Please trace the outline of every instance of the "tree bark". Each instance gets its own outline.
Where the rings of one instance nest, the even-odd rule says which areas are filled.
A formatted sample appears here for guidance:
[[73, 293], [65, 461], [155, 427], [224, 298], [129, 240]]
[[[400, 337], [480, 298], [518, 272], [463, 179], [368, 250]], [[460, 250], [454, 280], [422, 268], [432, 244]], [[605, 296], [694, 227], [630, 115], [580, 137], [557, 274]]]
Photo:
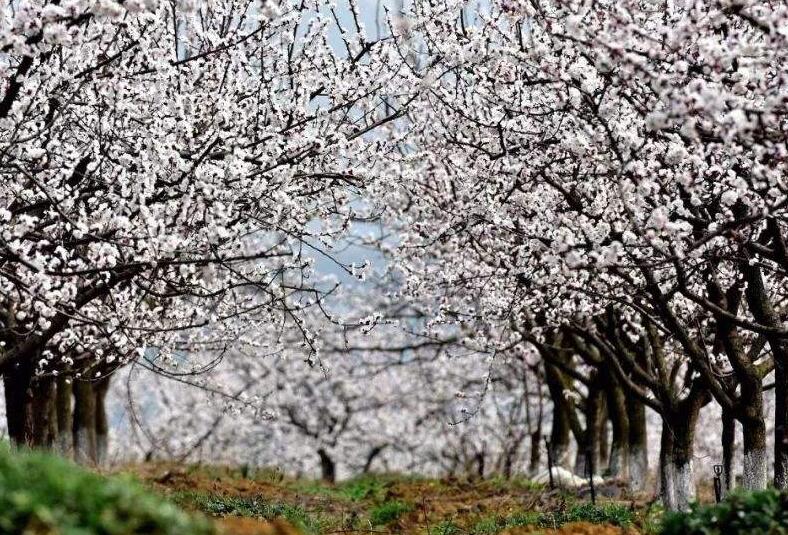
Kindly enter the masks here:
[[671, 415], [668, 428], [673, 433], [673, 487], [676, 510], [684, 511], [689, 509], [690, 504], [695, 500], [696, 493], [693, 470], [693, 462], [695, 431], [700, 409], [709, 400], [690, 395], [684, 402], [680, 403], [677, 411]]
[[372, 465], [375, 460], [384, 450], [387, 446], [387, 444], [381, 444], [383, 445], [374, 446], [370, 451], [367, 456], [362, 472], [365, 474], [370, 472]]
[[667, 419], [663, 417], [662, 421], [661, 442], [660, 446], [659, 463], [660, 496], [664, 507], [669, 511], [673, 511], [677, 509], [676, 505], [674, 471], [674, 447], [673, 432]]
[[743, 470], [742, 487], [747, 490], [764, 490], [767, 486], [767, 470], [766, 431], [764, 419], [753, 415], [742, 422], [743, 440]]
[[109, 389], [110, 383], [110, 376], [106, 375], [93, 384], [95, 400], [96, 452], [96, 464], [103, 465], [107, 462], [109, 441], [109, 427], [105, 402], [106, 395]]
[[[535, 475], [539, 469], [541, 457], [541, 442], [542, 438], [541, 417], [535, 431], [530, 434], [530, 451], [528, 469], [528, 475]], [[507, 478], [511, 476], [512, 466], [508, 469], [510, 473]]]
[[733, 460], [735, 452], [735, 430], [736, 422], [734, 416], [728, 411], [723, 411], [722, 416], [722, 427], [721, 440], [723, 460], [722, 459], [723, 471], [722, 480], [723, 496], [733, 489]]
[[625, 395], [622, 389], [612, 377], [606, 390], [607, 398], [608, 415], [612, 426], [612, 442], [607, 473], [610, 477], [625, 478], [629, 475], [629, 420], [627, 412], [627, 404]]
[[73, 449], [73, 435], [72, 388], [71, 379], [62, 375], [57, 378], [55, 407], [56, 405], [57, 425], [58, 433], [56, 441], [58, 452], [65, 457], [72, 457]]
[[74, 457], [77, 462], [84, 464], [96, 464], [97, 460], [96, 433], [96, 406], [93, 386], [89, 381], [75, 380], [73, 386], [74, 399], [73, 426], [73, 441]]
[[[788, 363], [788, 352], [783, 339], [774, 334], [766, 334], [765, 336], [772, 351], [775, 367], [775, 405], [774, 420], [775, 424], [774, 465], [774, 486], [779, 489], [788, 489], [788, 388], [786, 370]], [[762, 276], [760, 267], [756, 264], [743, 263], [743, 271], [747, 280], [747, 287], [745, 293], [749, 307], [756, 321], [764, 325], [777, 329], [783, 325], [772, 305], [767, 288]], [[782, 245], [784, 244], [778, 228], [774, 231], [774, 239]]]
[[7, 425], [10, 440], [13, 445], [19, 447], [31, 447], [34, 441], [32, 371], [31, 366], [25, 362], [17, 362], [8, 366], [3, 375]]
[[582, 477], [587, 476], [587, 455], [591, 454], [594, 470], [597, 473], [600, 460], [600, 439], [605, 422], [603, 419], [604, 395], [601, 389], [592, 385], [589, 389], [584, 406], [585, 424], [585, 428], [582, 434], [576, 438], [578, 445], [575, 467], [575, 474]]
[[572, 410], [569, 403], [564, 394], [565, 386], [563, 375], [556, 367], [544, 361], [545, 379], [551, 399], [553, 403], [552, 424], [550, 435], [550, 452], [555, 466], [567, 466], [569, 459], [570, 437], [570, 420], [569, 411]]
[[775, 403], [774, 416], [775, 422], [774, 439], [775, 443], [774, 456], [774, 487], [782, 490], [788, 489], [788, 377], [786, 368], [788, 365], [785, 361], [785, 353], [778, 356], [775, 352]]
[[319, 448], [317, 452], [320, 458], [321, 466], [321, 476], [323, 481], [329, 483], [335, 483], [336, 479], [336, 466], [334, 461], [324, 448]]
[[599, 435], [597, 442], [598, 453], [597, 456], [598, 461], [594, 465], [597, 473], [606, 473], [609, 467], [611, 447], [610, 433], [608, 427], [609, 420], [607, 408], [607, 404], [603, 402], [603, 406], [600, 418], [600, 422], [598, 430]]
[[628, 433], [629, 473], [629, 486], [630, 490], [638, 492], [646, 489], [648, 474], [648, 442], [645, 405], [634, 396], [630, 395], [626, 401], [629, 428]]
[[33, 436], [31, 446], [43, 449], [52, 449], [54, 444], [55, 434], [53, 432], [55, 423], [52, 418], [54, 414], [53, 410], [55, 399], [55, 383], [53, 379], [49, 377], [38, 377], [31, 380], [32, 402], [32, 413], [31, 411]]

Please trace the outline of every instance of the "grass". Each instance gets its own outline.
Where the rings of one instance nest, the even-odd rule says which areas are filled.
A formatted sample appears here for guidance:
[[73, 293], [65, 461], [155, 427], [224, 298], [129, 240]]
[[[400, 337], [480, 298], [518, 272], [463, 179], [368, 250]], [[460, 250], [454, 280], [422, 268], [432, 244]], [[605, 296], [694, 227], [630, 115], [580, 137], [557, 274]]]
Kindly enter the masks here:
[[622, 527], [627, 527], [633, 525], [635, 521], [635, 513], [628, 508], [617, 504], [605, 504], [596, 506], [589, 504], [578, 504], [570, 507], [566, 511], [530, 512], [519, 512], [506, 516], [491, 516], [480, 519], [468, 531], [474, 535], [493, 535], [510, 528], [530, 526], [541, 528], [558, 528], [567, 523], [580, 522], [588, 522], [598, 524], [609, 524]]
[[463, 530], [457, 525], [450, 521], [444, 521], [427, 529], [428, 530], [428, 535], [456, 535], [461, 534]]
[[487, 485], [494, 489], [503, 490], [509, 490], [513, 489], [518, 490], [540, 491], [545, 489], [546, 485], [535, 482], [523, 476], [515, 476], [510, 478], [506, 478], [501, 476], [494, 476], [481, 482]]
[[262, 497], [232, 496], [228, 495], [191, 491], [175, 492], [172, 497], [175, 502], [189, 508], [196, 509], [214, 517], [237, 516], [253, 518], [264, 520], [283, 519], [307, 535], [318, 535], [327, 531], [344, 527], [342, 518], [325, 512], [311, 512], [300, 506], [284, 503], [277, 503], [269, 501]]
[[384, 501], [389, 488], [398, 483], [404, 483], [422, 480], [420, 478], [390, 474], [366, 474], [332, 485], [327, 484], [321, 481], [305, 480], [297, 480], [289, 483], [289, 487], [294, 490], [308, 494], [328, 497], [352, 502], [371, 501], [377, 503]]
[[0, 533], [25, 533], [69, 535], [129, 535], [133, 534], [176, 535], [187, 533], [197, 535], [212, 535], [215, 527], [207, 519], [186, 513], [170, 502], [146, 490], [127, 477], [104, 477], [80, 468], [60, 458], [39, 453], [12, 451], [4, 444], [0, 449]]
[[386, 502], [371, 508], [369, 512], [369, 521], [372, 526], [386, 525], [395, 521], [405, 514], [413, 510], [412, 505], [402, 501], [395, 500]]
[[[548, 490], [523, 478], [493, 478], [482, 480], [459, 478], [435, 479], [387, 474], [370, 474], [333, 484], [278, 476], [278, 472], [196, 468], [187, 474], [177, 467], [157, 466], [145, 478], [184, 506], [218, 517], [244, 517], [262, 520], [283, 519], [307, 535], [321, 535], [340, 532], [348, 534], [379, 533], [418, 535], [494, 535], [516, 528], [546, 530], [575, 522], [642, 527], [644, 523], [643, 510], [634, 511], [629, 507], [612, 502], [602, 502], [596, 506], [577, 501], [578, 495], [567, 490], [562, 493]], [[163, 474], [173, 473], [173, 477], [163, 478]]]

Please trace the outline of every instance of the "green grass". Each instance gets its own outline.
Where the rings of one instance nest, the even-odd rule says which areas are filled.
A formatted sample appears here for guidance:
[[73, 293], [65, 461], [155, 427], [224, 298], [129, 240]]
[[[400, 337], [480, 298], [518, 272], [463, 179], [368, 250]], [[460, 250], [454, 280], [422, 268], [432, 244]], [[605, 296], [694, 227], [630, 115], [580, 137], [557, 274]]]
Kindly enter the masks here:
[[429, 528], [428, 529], [428, 535], [458, 535], [462, 532], [461, 528], [452, 522], [448, 521], [445, 521]]
[[384, 477], [367, 476], [363, 476], [340, 483], [336, 487], [337, 494], [352, 501], [359, 501], [366, 500], [377, 501], [383, 499], [387, 487], [391, 485], [392, 481]]
[[541, 483], [537, 483], [523, 476], [515, 476], [510, 478], [506, 478], [501, 476], [494, 476], [482, 482], [481, 484], [485, 484], [492, 488], [500, 490], [517, 490], [540, 491], [545, 489], [547, 486]]
[[419, 481], [419, 477], [390, 474], [366, 474], [332, 485], [319, 481], [293, 481], [288, 485], [291, 489], [308, 494], [325, 496], [330, 498], [355, 502], [370, 501], [376, 503], [385, 502], [388, 489], [397, 483]]
[[280, 503], [271, 502], [261, 497], [232, 496], [200, 492], [188, 491], [175, 493], [171, 496], [178, 503], [186, 507], [195, 508], [209, 515], [218, 517], [231, 516], [238, 516], [269, 520], [280, 518], [285, 520], [307, 535], [318, 535], [327, 531], [342, 527], [342, 519], [330, 514], [321, 512], [310, 512], [300, 506]]
[[63, 459], [39, 453], [12, 451], [3, 444], [0, 448], [0, 533], [51, 533], [61, 535], [129, 535], [133, 534], [176, 535], [186, 534], [205, 535], [214, 534], [214, 526], [207, 519], [186, 513], [170, 502], [140, 487], [137, 483], [126, 477], [107, 478], [82, 469]]
[[393, 501], [385, 502], [370, 509], [369, 514], [369, 522], [374, 526], [385, 525], [395, 521], [404, 514], [413, 510], [413, 506], [402, 501], [396, 500]]
[[628, 507], [622, 505], [614, 504], [594, 505], [586, 503], [572, 506], [564, 513], [551, 513], [556, 521], [562, 524], [573, 522], [579, 522], [604, 523], [624, 527], [632, 525], [635, 519], [635, 512]]
[[498, 533], [502, 530], [501, 523], [502, 518], [488, 517], [480, 520], [469, 530], [475, 535], [493, 535]]
[[479, 520], [470, 529], [470, 533], [474, 535], [493, 535], [510, 528], [528, 526], [535, 526], [541, 528], [556, 528], [570, 522], [583, 522], [611, 524], [624, 527], [632, 525], [635, 520], [635, 513], [626, 507], [614, 504], [608, 504], [596, 506], [589, 504], [581, 504], [572, 506], [565, 511], [547, 512], [520, 512], [507, 516], [486, 517]]

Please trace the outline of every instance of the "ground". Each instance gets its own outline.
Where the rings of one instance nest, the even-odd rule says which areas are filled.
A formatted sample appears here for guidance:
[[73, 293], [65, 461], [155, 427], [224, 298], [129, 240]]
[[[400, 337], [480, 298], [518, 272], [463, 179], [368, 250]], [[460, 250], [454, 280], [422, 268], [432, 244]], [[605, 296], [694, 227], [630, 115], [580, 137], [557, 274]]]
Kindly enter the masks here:
[[387, 475], [369, 475], [333, 485], [313, 481], [287, 478], [272, 470], [254, 471], [221, 467], [146, 464], [124, 468], [144, 483], [187, 509], [200, 511], [217, 519], [227, 535], [322, 535], [332, 533], [356, 534], [371, 533], [428, 535], [511, 535], [539, 533], [558, 535], [601, 535], [648, 534], [658, 513], [643, 496], [629, 496], [616, 484], [600, 489], [596, 507], [591, 505], [588, 490], [550, 490], [521, 478], [474, 481], [458, 479], [433, 479]]

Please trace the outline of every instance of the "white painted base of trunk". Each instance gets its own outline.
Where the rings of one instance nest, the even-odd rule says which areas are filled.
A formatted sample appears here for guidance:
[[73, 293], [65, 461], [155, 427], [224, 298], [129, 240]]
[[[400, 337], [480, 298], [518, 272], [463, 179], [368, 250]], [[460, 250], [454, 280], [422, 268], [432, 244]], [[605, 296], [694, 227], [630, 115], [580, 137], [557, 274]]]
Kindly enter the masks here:
[[618, 477], [625, 478], [628, 474], [627, 466], [628, 466], [627, 460], [621, 447], [614, 445], [611, 450], [610, 460], [609, 461], [608, 472], [611, 477]]
[[566, 447], [553, 447], [553, 462], [555, 466], [560, 466], [565, 468], [569, 468], [570, 458], [570, 452], [569, 448], [565, 446]]
[[692, 461], [684, 463], [673, 463], [673, 478], [675, 505], [676, 510], [685, 511], [689, 509], [689, 505], [694, 501], [696, 495]]
[[[781, 489], [788, 489], [788, 456], [781, 456], [775, 460], [775, 479], [774, 483], [776, 488]], [[783, 477], [780, 477], [780, 474], [783, 474]]]
[[73, 448], [73, 438], [71, 432], [59, 432], [57, 437], [56, 444], [57, 450], [60, 455], [67, 457], [69, 457]]
[[755, 450], [745, 451], [743, 457], [743, 470], [742, 487], [747, 490], [764, 490], [767, 486], [767, 463], [768, 455], [765, 448]]
[[629, 489], [636, 492], [645, 490], [648, 476], [648, 454], [646, 450], [642, 448], [631, 449], [629, 456]]
[[74, 458], [78, 463], [87, 464], [92, 462], [91, 456], [90, 433], [85, 429], [77, 429], [74, 433]]
[[672, 511], [676, 510], [675, 492], [674, 469], [672, 459], [660, 459], [660, 495], [663, 505], [667, 510]]
[[96, 442], [96, 461], [99, 466], [103, 466], [107, 462], [108, 448], [108, 435], [97, 435]]

